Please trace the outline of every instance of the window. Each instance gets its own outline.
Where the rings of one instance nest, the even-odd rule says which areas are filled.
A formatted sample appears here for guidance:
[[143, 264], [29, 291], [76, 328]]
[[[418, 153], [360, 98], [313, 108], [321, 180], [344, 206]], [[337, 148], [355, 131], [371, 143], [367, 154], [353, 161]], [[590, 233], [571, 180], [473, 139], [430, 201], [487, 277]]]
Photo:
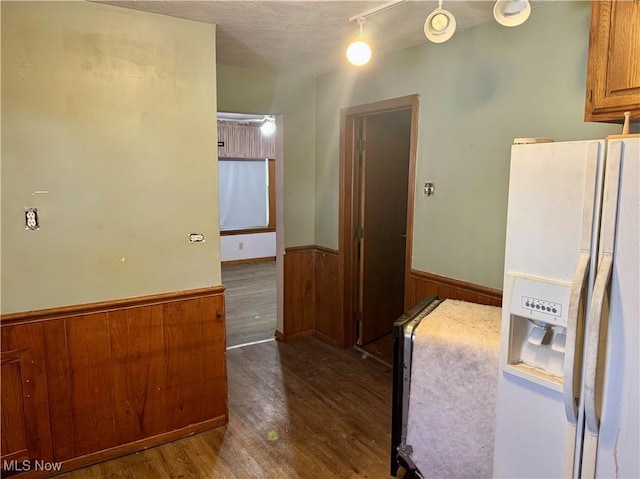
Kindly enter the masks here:
[[220, 229], [222, 232], [274, 228], [276, 222], [269, 219], [275, 218], [274, 204], [272, 200], [275, 196], [275, 187], [273, 183], [274, 161], [267, 159], [247, 159], [219, 158]]

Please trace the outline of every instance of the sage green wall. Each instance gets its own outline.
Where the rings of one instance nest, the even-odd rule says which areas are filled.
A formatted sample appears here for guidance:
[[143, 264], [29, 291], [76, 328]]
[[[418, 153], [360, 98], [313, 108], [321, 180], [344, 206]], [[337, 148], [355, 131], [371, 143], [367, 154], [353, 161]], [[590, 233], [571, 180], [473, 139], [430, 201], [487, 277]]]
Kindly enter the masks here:
[[309, 245], [314, 244], [315, 164], [315, 77], [300, 75], [217, 65], [218, 111], [229, 112], [283, 115], [283, 128], [284, 170], [284, 235], [285, 247]]
[[[420, 100], [414, 233], [413, 268], [496, 288], [502, 288], [504, 244], [510, 147], [514, 137], [549, 136], [557, 141], [597, 138], [620, 130], [619, 126], [583, 123], [583, 119], [590, 4], [586, 2], [554, 2], [535, 9], [526, 23], [518, 28], [505, 28], [494, 22], [456, 33], [448, 42], [438, 45], [428, 43], [379, 58], [363, 70], [345, 69], [319, 77], [317, 83], [316, 192], [316, 244], [333, 248], [338, 247], [338, 194], [339, 110], [344, 107], [418, 93]], [[422, 197], [421, 185], [427, 179], [436, 183], [435, 197]]]
[[[7, 313], [221, 285], [219, 252], [216, 111], [215, 26], [89, 2], [2, 2], [2, 313]], [[38, 207], [41, 227], [37, 232], [24, 229], [24, 207]], [[187, 235], [192, 232], [205, 233], [206, 243], [188, 244]]]

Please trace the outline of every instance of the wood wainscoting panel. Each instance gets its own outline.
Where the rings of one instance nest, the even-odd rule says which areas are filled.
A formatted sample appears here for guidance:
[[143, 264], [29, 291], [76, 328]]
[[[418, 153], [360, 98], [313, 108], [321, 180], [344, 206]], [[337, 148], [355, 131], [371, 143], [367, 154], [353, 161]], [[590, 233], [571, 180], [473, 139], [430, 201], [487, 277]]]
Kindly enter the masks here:
[[109, 313], [98, 313], [66, 319], [67, 340], [71, 378], [71, 392], [76, 454], [83, 455], [116, 446], [115, 423], [115, 407], [113, 395], [112, 369], [109, 330]]
[[315, 302], [315, 318], [314, 333], [316, 337], [338, 348], [343, 342], [343, 325], [341, 313], [342, 309], [340, 303], [340, 289], [338, 251], [316, 245], [314, 262]]
[[[2, 352], [13, 350], [29, 353], [29, 381], [23, 380], [29, 389], [29, 410], [23, 409], [23, 418], [5, 423], [7, 402], [2, 405], [3, 427], [23, 424], [30, 458], [45, 461], [61, 461], [63, 472], [225, 424], [228, 416], [226, 366], [224, 287], [217, 287], [109, 302], [2, 316], [1, 328]], [[26, 478], [45, 477], [54, 473], [30, 470], [17, 476]], [[2, 434], [15, 435], [18, 445], [21, 432], [3, 429]], [[10, 379], [18, 377], [12, 368]]]
[[166, 414], [166, 418], [168, 429], [177, 429], [200, 421], [202, 417], [202, 391], [203, 365], [201, 359], [202, 350], [201, 327], [201, 315], [199, 301], [187, 301], [185, 302], [176, 302], [166, 306], [164, 312], [164, 358], [166, 362]]
[[47, 320], [41, 323], [43, 331], [44, 347], [44, 363], [46, 371], [46, 382], [48, 394], [53, 452], [53, 461], [65, 461], [76, 456], [73, 412], [71, 388], [71, 377], [65, 325], [65, 320]]
[[[344, 278], [340, 277], [340, 258], [339, 251], [316, 245], [287, 248], [284, 258], [284, 332], [276, 331], [276, 339], [283, 341], [289, 341], [313, 335], [325, 342], [340, 348], [348, 348], [354, 345], [351, 341], [352, 332], [345, 329], [350, 326], [344, 319], [345, 309], [343, 302], [347, 300], [343, 294]], [[482, 304], [501, 306], [503, 291], [418, 270], [411, 270], [405, 290], [405, 310], [410, 309], [427, 295], [436, 295], [442, 299], [455, 299]]]
[[116, 311], [109, 313], [109, 323], [112, 357], [113, 392], [115, 405], [116, 437], [119, 444], [133, 442], [149, 435], [156, 435], [162, 433], [164, 429], [166, 403], [164, 391], [166, 387], [164, 369], [162, 364], [163, 352], [163, 340], [162, 305], [150, 306], [150, 307]]
[[284, 327], [282, 333], [282, 340], [287, 341], [312, 335], [314, 330], [315, 315], [314, 288], [315, 277], [314, 272], [315, 247], [311, 246], [286, 248], [284, 258]]
[[[202, 323], [201, 336], [203, 343], [201, 358], [203, 369], [202, 415], [203, 421], [213, 418], [228, 418], [228, 397], [226, 347], [225, 304], [219, 297], [208, 297], [200, 299], [200, 309], [202, 316]], [[221, 361], [212, 361], [211, 358], [225, 358]], [[214, 313], [213, 322], [209, 318], [210, 313]]]
[[441, 299], [456, 299], [476, 303], [497, 306], [502, 306], [502, 291], [497, 289], [490, 288], [430, 273], [415, 270], [411, 270], [410, 274], [409, 283], [405, 293], [405, 309], [408, 310], [420, 301], [424, 297], [430, 295], [436, 295]]

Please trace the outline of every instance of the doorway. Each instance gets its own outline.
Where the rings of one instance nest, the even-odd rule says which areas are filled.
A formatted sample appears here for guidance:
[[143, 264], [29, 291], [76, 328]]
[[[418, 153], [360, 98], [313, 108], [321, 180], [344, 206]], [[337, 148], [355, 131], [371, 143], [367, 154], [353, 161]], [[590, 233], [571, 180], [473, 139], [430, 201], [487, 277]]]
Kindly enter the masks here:
[[227, 348], [231, 349], [269, 341], [273, 341], [281, 317], [283, 228], [282, 199], [282, 117], [269, 114], [218, 112], [218, 130], [220, 198], [221, 262], [222, 281], [225, 286]]
[[410, 270], [412, 247], [413, 208], [415, 185], [415, 165], [417, 134], [418, 94], [345, 109], [341, 115], [340, 225], [340, 265], [344, 282], [343, 292], [345, 347], [365, 345], [390, 333], [394, 322], [405, 311], [405, 292]]

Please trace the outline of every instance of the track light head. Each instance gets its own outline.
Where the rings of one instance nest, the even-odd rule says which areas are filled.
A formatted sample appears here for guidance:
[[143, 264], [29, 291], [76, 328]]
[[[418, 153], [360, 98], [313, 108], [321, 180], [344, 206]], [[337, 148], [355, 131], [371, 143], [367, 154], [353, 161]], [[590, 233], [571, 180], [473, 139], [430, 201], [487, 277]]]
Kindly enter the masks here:
[[513, 27], [521, 25], [529, 18], [531, 11], [531, 7], [528, 0], [497, 0], [494, 6], [493, 11], [494, 17], [498, 23], [504, 26]]
[[364, 41], [364, 36], [363, 34], [365, 18], [360, 16], [357, 20], [360, 30], [359, 38], [348, 46], [346, 53], [347, 58], [352, 65], [361, 66], [369, 62], [372, 55], [371, 47]]
[[443, 43], [452, 37], [456, 28], [456, 21], [454, 16], [448, 11], [442, 8], [442, 2], [440, 1], [439, 7], [434, 10], [427, 18], [424, 25], [424, 31], [425, 35], [431, 42], [438, 43]]

